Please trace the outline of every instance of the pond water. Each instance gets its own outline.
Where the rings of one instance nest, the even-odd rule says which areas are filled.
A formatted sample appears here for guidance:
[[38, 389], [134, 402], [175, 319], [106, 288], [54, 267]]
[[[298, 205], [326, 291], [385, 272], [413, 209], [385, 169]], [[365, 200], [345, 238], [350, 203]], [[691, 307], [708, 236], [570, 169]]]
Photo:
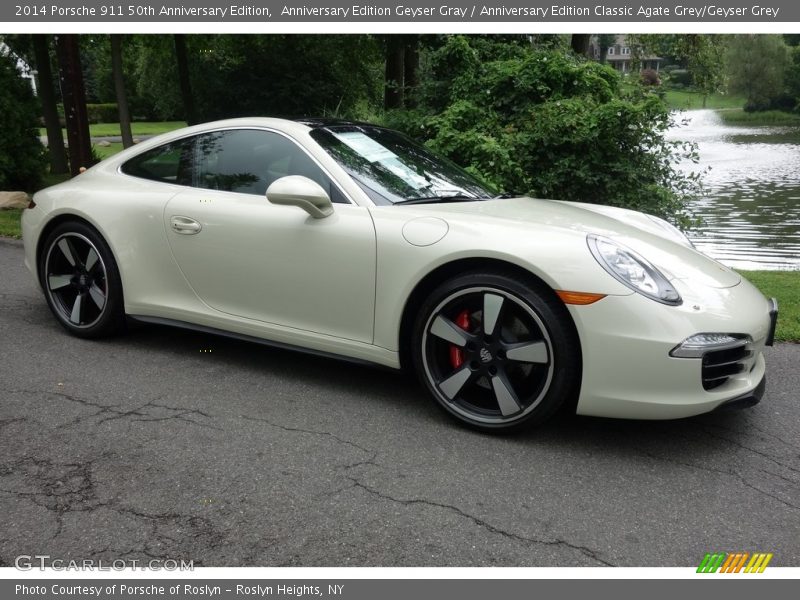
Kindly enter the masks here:
[[[678, 113], [676, 120], [679, 124], [669, 132], [668, 137], [698, 143], [700, 158], [700, 165], [682, 164], [680, 168], [691, 170], [711, 168], [704, 179], [708, 194], [691, 205], [693, 212], [703, 219], [703, 225], [688, 234], [698, 249], [732, 267], [744, 269], [800, 269], [800, 127], [746, 126], [726, 126], [714, 110], [698, 110]], [[687, 120], [689, 124], [681, 125], [681, 120]]]

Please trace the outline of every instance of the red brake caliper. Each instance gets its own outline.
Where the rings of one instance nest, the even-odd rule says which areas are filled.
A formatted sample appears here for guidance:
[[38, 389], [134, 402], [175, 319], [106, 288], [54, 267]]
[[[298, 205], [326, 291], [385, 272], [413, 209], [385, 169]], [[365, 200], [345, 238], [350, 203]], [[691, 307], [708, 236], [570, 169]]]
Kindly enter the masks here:
[[[460, 368], [464, 361], [464, 353], [462, 349], [455, 345], [450, 345], [450, 361], [453, 368]], [[466, 331], [469, 331], [470, 324], [469, 317], [469, 311], [465, 309], [459, 314], [455, 320], [456, 325]]]

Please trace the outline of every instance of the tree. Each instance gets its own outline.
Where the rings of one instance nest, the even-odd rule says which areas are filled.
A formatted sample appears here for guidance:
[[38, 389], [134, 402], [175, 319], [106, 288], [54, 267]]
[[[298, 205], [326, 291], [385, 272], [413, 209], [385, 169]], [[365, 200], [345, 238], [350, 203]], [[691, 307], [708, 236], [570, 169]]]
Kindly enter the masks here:
[[571, 39], [571, 47], [574, 52], [579, 55], [588, 57], [591, 39], [591, 34], [572, 34]]
[[677, 62], [686, 67], [691, 76], [693, 85], [702, 95], [703, 108], [706, 106], [708, 96], [725, 90], [727, 81], [725, 65], [726, 45], [727, 36], [712, 34], [648, 34], [628, 37], [645, 52], [650, 52]]
[[405, 59], [405, 43], [402, 35], [393, 34], [386, 36], [385, 45], [384, 108], [388, 110], [403, 107], [403, 100], [405, 67], [404, 63]]
[[0, 190], [16, 190], [35, 191], [42, 178], [46, 163], [43, 146], [39, 140], [37, 126], [38, 107], [29, 82], [21, 77], [16, 65], [16, 56], [0, 52]]
[[794, 47], [800, 46], [800, 34], [784, 34], [784, 40], [787, 45]]
[[657, 214], [685, 224], [689, 219], [683, 204], [700, 191], [697, 175], [685, 175], [673, 167], [679, 157], [695, 158], [693, 148], [666, 140], [664, 135], [671, 123], [670, 112], [658, 96], [643, 89], [626, 90], [621, 75], [609, 66], [581, 59], [572, 53], [498, 42], [473, 37], [452, 36], [439, 48], [425, 54], [419, 109], [411, 111], [393, 111], [387, 115], [388, 124], [398, 127], [464, 166], [497, 191], [620, 206]]
[[[115, 69], [107, 35], [85, 35], [80, 38], [85, 80], [96, 103], [116, 103], [115, 73], [124, 72], [125, 91], [130, 115], [153, 120], [186, 120], [191, 123], [227, 117], [259, 114], [290, 117], [328, 115], [369, 119], [379, 111], [383, 93], [383, 52], [380, 37], [341, 35], [275, 35], [243, 36], [201, 34], [181, 36], [124, 35], [120, 69]], [[403, 71], [401, 79], [407, 88], [403, 94], [411, 103], [418, 71], [418, 36], [404, 36]], [[203, 73], [202, 86], [198, 76]]]
[[607, 57], [608, 49], [615, 45], [616, 41], [616, 35], [612, 34], [599, 34], [597, 37], [598, 48], [600, 53], [600, 62], [605, 64]]
[[131, 128], [131, 120], [125, 87], [122, 54], [122, 36], [119, 34], [111, 34], [111, 49], [113, 69], [113, 76], [119, 117], [119, 121], [123, 147], [126, 148], [133, 146], [133, 140]]
[[56, 48], [59, 66], [59, 78], [64, 109], [69, 149], [70, 171], [74, 177], [83, 169], [92, 166], [93, 162], [83, 75], [80, 58], [79, 43], [78, 36], [73, 34], [56, 35]]
[[55, 92], [53, 88], [53, 74], [51, 68], [51, 61], [49, 49], [49, 36], [42, 34], [33, 34], [32, 40], [37, 72], [37, 89], [42, 109], [43, 118], [47, 134], [50, 163], [50, 172], [54, 174], [68, 173], [68, 167], [61, 124], [57, 108], [57, 102]]
[[183, 34], [175, 34], [174, 38], [175, 54], [180, 88], [184, 111], [184, 117], [188, 124], [191, 125], [198, 123], [191, 83], [188, 58], [185, 37]]
[[724, 63], [725, 49], [724, 37], [716, 35], [702, 35], [691, 34], [681, 36], [678, 50], [681, 55], [688, 57], [688, 68], [692, 76], [694, 86], [702, 95], [702, 107], [706, 107], [708, 96], [723, 90], [726, 84]]
[[126, 38], [126, 50], [123, 60], [127, 75], [128, 97], [132, 114], [143, 116], [150, 120], [185, 120], [185, 109], [180, 87], [174, 38], [170, 35], [131, 35]]
[[728, 53], [728, 59], [731, 89], [745, 95], [747, 99], [745, 110], [755, 111], [771, 109], [774, 101], [781, 96], [784, 90], [784, 76], [789, 63], [789, 50], [781, 36], [777, 35], [737, 35], [731, 40]]
[[202, 86], [193, 86], [193, 95], [198, 119], [205, 120], [242, 116], [263, 115], [294, 118], [304, 116], [333, 116], [341, 118], [372, 118], [380, 108], [383, 92], [383, 54], [379, 38], [368, 36], [336, 35], [271, 35], [255, 36], [197, 35], [188, 40], [188, 58], [192, 72], [205, 74]]
[[793, 46], [791, 49], [791, 59], [786, 71], [785, 77], [787, 93], [794, 103], [793, 109], [800, 112], [800, 46]]
[[410, 34], [405, 36], [404, 55], [404, 105], [409, 108], [413, 107], [416, 101], [415, 97], [416, 89], [419, 84], [418, 74], [420, 65], [419, 36], [415, 34]]
[[1, 35], [2, 41], [9, 49], [11, 53], [29, 66], [36, 82], [36, 93], [38, 97], [43, 121], [47, 132], [50, 169], [52, 173], [66, 173], [68, 169], [65, 149], [54, 86], [55, 82], [51, 66], [50, 37], [46, 35], [14, 34]]

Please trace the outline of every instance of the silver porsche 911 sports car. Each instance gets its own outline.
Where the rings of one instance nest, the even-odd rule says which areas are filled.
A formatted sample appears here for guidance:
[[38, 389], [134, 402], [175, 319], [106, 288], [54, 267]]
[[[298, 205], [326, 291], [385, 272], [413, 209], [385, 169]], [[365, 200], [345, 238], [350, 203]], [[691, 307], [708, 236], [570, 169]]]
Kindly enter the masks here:
[[450, 415], [471, 426], [495, 432], [540, 423], [561, 408], [598, 416], [652, 419], [685, 417], [727, 406], [757, 403], [764, 391], [764, 347], [771, 345], [778, 308], [737, 273], [698, 252], [681, 232], [662, 219], [631, 211], [590, 204], [494, 196], [472, 176], [397, 132], [371, 125], [339, 121], [248, 118], [199, 125], [156, 137], [107, 159], [72, 180], [37, 193], [22, 220], [27, 265], [41, 285], [52, 312], [68, 332], [81, 337], [96, 337], [122, 332], [128, 319], [170, 324], [398, 368], [413, 367], [434, 400]]

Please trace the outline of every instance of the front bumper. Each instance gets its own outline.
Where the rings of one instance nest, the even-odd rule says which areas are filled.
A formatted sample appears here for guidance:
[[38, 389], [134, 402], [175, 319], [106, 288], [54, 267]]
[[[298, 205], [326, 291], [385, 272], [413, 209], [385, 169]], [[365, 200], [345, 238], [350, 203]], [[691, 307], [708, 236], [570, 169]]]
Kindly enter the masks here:
[[[683, 305], [675, 307], [662, 305], [637, 294], [610, 296], [592, 305], [569, 307], [581, 337], [583, 356], [583, 374], [577, 414], [605, 417], [645, 419], [669, 419], [687, 417], [712, 411], [725, 404], [743, 398], [761, 396], [757, 391], [765, 376], [764, 348], [774, 335], [776, 308], [746, 280], [731, 288], [710, 288], [676, 280], [675, 284], [683, 299]], [[702, 358], [673, 358], [668, 353], [683, 340], [700, 332], [721, 332], [748, 336], [752, 341], [748, 346], [750, 352], [741, 372], [732, 375], [721, 385], [709, 390], [703, 388]]]
[[753, 391], [725, 402], [721, 404], [715, 409], [716, 411], [742, 409], [752, 407], [760, 402], [766, 389], [766, 377], [764, 377]]
[[778, 306], [777, 299], [773, 298], [769, 298], [769, 304], [770, 308], [769, 310], [770, 324], [770, 328], [765, 344], [767, 346], [772, 346], [774, 342], [775, 333], [777, 324], [778, 314]]

